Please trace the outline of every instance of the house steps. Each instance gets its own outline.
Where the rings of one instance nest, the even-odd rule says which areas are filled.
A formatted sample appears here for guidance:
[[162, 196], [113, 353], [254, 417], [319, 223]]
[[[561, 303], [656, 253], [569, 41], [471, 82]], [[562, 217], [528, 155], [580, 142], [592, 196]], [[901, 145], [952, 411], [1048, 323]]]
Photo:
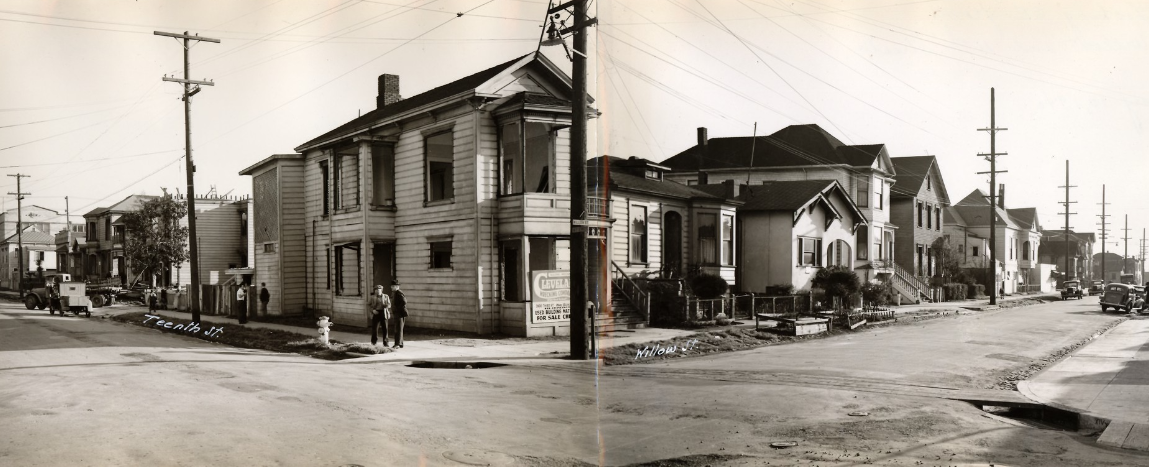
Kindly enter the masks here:
[[896, 263], [891, 262], [894, 272], [888, 279], [896, 290], [904, 299], [914, 303], [930, 302], [929, 287], [917, 277], [911, 274]]
[[609, 313], [605, 311], [599, 311], [595, 313], [594, 330], [595, 333], [604, 333], [613, 331], [646, 328], [646, 322], [641, 313], [632, 306], [622, 294], [613, 290]]

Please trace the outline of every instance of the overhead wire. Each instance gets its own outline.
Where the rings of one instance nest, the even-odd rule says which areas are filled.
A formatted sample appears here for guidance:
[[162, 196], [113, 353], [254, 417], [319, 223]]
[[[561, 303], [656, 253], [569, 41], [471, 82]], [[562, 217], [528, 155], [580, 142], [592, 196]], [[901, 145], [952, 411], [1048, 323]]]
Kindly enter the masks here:
[[[242, 123], [208, 140], [205, 144], [209, 144], [265, 116], [314, 92], [375, 61], [432, 32], [462, 16], [455, 16], [421, 33], [415, 37], [388, 50], [383, 53], [328, 80], [312, 88], [305, 92], [286, 101], [281, 104]], [[495, 0], [489, 0], [464, 12], [466, 14], [491, 3]]]
[[[720, 27], [736, 39], [776, 76], [780, 79], [795, 93], [805, 101], [828, 123], [840, 132], [843, 130], [820, 110], [804, 95], [766, 61], [740, 36], [735, 33], [728, 27], [712, 12], [699, 0], [695, 0], [717, 23]], [[675, 2], [671, 1], [671, 3], [693, 14], [693, 12]]]
[[[663, 158], [666, 158], [665, 150], [657, 141], [645, 117], [638, 108], [634, 96], [618, 71], [613, 58], [603, 42], [601, 32], [595, 36], [603, 46], [599, 47], [607, 61], [612, 66], [606, 72], [608, 82], [615, 88], [616, 94], [622, 98], [623, 108], [632, 124], [638, 131], [639, 135], [642, 139], [644, 147], [648, 148], [657, 147], [662, 153]], [[634, 115], [637, 113], [644, 126], [640, 127], [635, 120]], [[655, 145], [652, 145], [647, 139], [648, 132], [655, 141]], [[615, 75], [622, 83], [623, 89], [619, 89], [619, 85], [615, 83]], [[614, 69], [614, 75], [610, 73], [611, 69]], [[646, 129], [646, 134], [641, 130]]]

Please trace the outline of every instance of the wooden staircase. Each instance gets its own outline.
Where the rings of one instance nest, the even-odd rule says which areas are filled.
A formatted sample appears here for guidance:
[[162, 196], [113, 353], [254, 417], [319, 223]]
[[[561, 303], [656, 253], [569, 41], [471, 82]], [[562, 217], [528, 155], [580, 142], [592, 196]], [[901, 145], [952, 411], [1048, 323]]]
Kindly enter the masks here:
[[924, 301], [930, 301], [930, 290], [927, 284], [917, 277], [911, 274], [895, 262], [890, 262], [894, 272], [889, 278], [895, 290], [899, 292], [902, 296], [914, 303], [921, 303]]
[[645, 328], [649, 322], [649, 309], [650, 295], [626, 275], [619, 265], [612, 261], [611, 298], [609, 305], [603, 306], [604, 309], [597, 310], [594, 319], [594, 333], [602, 333], [621, 330]]
[[629, 302], [625, 296], [612, 287], [611, 301], [608, 309], [598, 311], [595, 316], [594, 329], [595, 334], [622, 330], [646, 328], [647, 322], [643, 315]]

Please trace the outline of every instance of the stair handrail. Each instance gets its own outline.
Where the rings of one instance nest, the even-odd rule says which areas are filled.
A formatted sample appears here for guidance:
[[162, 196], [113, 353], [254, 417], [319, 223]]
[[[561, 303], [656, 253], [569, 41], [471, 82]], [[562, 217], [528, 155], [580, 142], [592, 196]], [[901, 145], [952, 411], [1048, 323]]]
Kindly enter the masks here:
[[616, 286], [631, 305], [635, 307], [643, 316], [644, 321], [649, 322], [650, 316], [650, 294], [629, 277], [621, 267], [616, 262], [612, 260], [612, 284]]

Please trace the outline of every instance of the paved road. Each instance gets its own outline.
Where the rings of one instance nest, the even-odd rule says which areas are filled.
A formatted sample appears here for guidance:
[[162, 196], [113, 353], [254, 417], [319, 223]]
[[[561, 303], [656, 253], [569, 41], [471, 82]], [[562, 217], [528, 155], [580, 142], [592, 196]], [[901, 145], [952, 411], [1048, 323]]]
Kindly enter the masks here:
[[[881, 463], [1001, 463], [1011, 465], [1136, 465], [1149, 460], [1129, 453], [1100, 449], [1088, 438], [1070, 433], [1034, 429], [982, 413], [967, 404], [906, 391], [875, 391], [856, 382], [976, 383], [981, 377], [957, 378], [952, 375], [1007, 367], [1017, 362], [987, 355], [1037, 355], [1109, 320], [1073, 303], [942, 320], [830, 339], [657, 365], [596, 369], [581, 363], [531, 362], [481, 370], [426, 370], [379, 362], [324, 362], [297, 356], [236, 349], [103, 320], [52, 316], [0, 301], [0, 465], [460, 465], [459, 460], [494, 465], [617, 465], [702, 454], [712, 456], [689, 465], [784, 465], [814, 463], [840, 466], [869, 460]], [[976, 342], [1009, 342], [1009, 328], [1033, 333], [1016, 345], [980, 344]], [[771, 450], [768, 441], [799, 440], [801, 450]], [[870, 417], [850, 418], [853, 411], [868, 411]], [[853, 380], [854, 387], [823, 382]], [[698, 372], [727, 371], [720, 378]], [[770, 372], [794, 374], [785, 380]]]

